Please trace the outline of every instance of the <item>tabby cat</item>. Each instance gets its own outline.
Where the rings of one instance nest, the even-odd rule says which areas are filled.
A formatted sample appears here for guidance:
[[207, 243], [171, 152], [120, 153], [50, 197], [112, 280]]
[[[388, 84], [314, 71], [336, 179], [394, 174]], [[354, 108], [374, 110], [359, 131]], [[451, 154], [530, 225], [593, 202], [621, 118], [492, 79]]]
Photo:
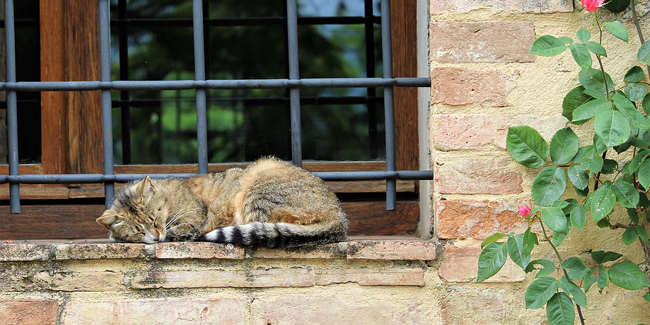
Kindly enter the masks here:
[[116, 195], [109, 209], [104, 212], [96, 221], [110, 230], [110, 239], [119, 242], [137, 242], [152, 243], [168, 241], [191, 241], [196, 240], [266, 247], [291, 247], [309, 244], [325, 243], [345, 240], [348, 222], [337, 198], [326, 186], [322, 180], [302, 169], [274, 158], [262, 158], [245, 169], [232, 168], [220, 173], [213, 173], [185, 179], [176, 178], [160, 179], [145, 178], [128, 184]]

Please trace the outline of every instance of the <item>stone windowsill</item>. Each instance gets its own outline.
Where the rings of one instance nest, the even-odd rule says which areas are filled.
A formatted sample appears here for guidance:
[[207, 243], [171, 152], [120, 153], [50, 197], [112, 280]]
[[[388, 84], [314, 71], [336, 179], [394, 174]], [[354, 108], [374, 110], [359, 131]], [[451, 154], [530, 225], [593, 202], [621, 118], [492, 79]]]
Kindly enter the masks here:
[[107, 241], [31, 241], [0, 244], [0, 262], [44, 261], [49, 260], [85, 260], [108, 259], [226, 259], [234, 260], [253, 259], [330, 259], [404, 261], [430, 261], [436, 259], [436, 242], [409, 238], [384, 237], [380, 238], [365, 238], [361, 237], [342, 242], [295, 249], [286, 249], [246, 248], [235, 246], [231, 244], [221, 244], [205, 242], [176, 242], [153, 244], [111, 243]]

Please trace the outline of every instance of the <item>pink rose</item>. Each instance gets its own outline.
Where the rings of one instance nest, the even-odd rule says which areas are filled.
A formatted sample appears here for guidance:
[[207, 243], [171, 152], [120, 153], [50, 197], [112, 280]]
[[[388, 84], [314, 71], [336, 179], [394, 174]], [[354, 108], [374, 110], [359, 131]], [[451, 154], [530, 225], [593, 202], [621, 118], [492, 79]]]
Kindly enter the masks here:
[[520, 206], [518, 210], [519, 214], [523, 217], [526, 217], [531, 214], [531, 208], [528, 206]]
[[592, 12], [596, 11], [599, 7], [605, 0], [581, 0], [582, 5], [584, 6], [587, 11]]

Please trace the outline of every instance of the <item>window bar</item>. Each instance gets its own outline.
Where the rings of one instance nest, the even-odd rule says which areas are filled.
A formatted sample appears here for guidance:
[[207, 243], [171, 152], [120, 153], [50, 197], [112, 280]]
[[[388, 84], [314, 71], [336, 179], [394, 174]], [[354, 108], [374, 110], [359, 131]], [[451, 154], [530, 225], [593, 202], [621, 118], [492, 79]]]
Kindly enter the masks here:
[[[395, 153], [395, 137], [394, 126], [393, 103], [393, 90], [392, 86], [385, 86], [384, 91], [385, 134], [386, 140], [386, 171], [391, 172], [396, 170]], [[383, 78], [392, 78], [392, 59], [390, 13], [390, 0], [381, 0], [381, 30], [382, 46]], [[396, 179], [386, 179], [386, 210], [394, 210], [396, 203]]]
[[[9, 175], [19, 175], [18, 137], [17, 114], [17, 95], [15, 91], [8, 90], [7, 93], [7, 123], [8, 141]], [[6, 48], [6, 78], [7, 82], [16, 82], [15, 36], [14, 15], [14, 4], [13, 0], [5, 0], [5, 26]], [[10, 183], [10, 213], [15, 214], [20, 213], [20, 189], [18, 183]]]
[[[288, 52], [289, 80], [294, 80], [299, 79], [299, 62], [297, 20], [297, 0], [287, 0], [287, 18]], [[300, 89], [295, 87], [290, 87], [290, 126], [291, 138], [292, 160], [293, 164], [300, 167], [302, 166], [302, 152], [301, 129], [300, 94]]]
[[[104, 175], [114, 175], [114, 166], [112, 112], [111, 89], [102, 89], [102, 117], [103, 139], [104, 163]], [[109, 0], [99, 0], [99, 23], [101, 80], [103, 82], [110, 82], [111, 78], [110, 51], [110, 37], [109, 20], [110, 22]], [[110, 181], [104, 181], [105, 201], [106, 209], [110, 206], [114, 193], [114, 182]]]
[[[118, 0], [119, 30], [118, 36], [119, 44], [119, 50], [120, 80], [129, 80], [129, 68], [128, 45], [128, 37], [127, 30], [128, 26], [127, 19], [127, 0]], [[131, 164], [131, 141], [130, 118], [130, 112], [129, 91], [120, 91], [120, 101], [121, 123], [122, 151], [122, 164]]]
[[[206, 90], [203, 88], [196, 88], [196, 95], [197, 121], [197, 138], [198, 160], [198, 170], [199, 174], [204, 174], [208, 173], [208, 156], [207, 133], [207, 107]], [[206, 78], [205, 63], [203, 20], [202, 0], [193, 0], [193, 25], [194, 47], [195, 73], [195, 81], [200, 82], [205, 82]]]
[[[373, 0], [364, 0], [364, 9], [365, 21], [364, 25], [365, 45], [366, 73], [366, 77], [371, 78], [376, 77], [375, 72], [375, 50], [374, 27], [374, 23]], [[378, 147], [377, 134], [378, 128], [376, 104], [374, 99], [376, 96], [376, 89], [372, 87], [366, 88], [368, 101], [366, 103], [366, 107], [368, 111], [368, 130], [370, 142], [370, 149], [369, 153], [371, 159], [378, 159]]]

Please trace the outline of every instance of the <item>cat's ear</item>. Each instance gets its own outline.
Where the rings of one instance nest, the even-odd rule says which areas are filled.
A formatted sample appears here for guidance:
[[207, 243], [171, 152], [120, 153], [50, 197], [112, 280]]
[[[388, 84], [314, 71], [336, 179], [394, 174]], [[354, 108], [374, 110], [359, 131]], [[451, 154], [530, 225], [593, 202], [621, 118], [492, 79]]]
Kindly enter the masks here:
[[148, 203], [152, 196], [155, 192], [155, 188], [149, 176], [144, 176], [146, 177], [136, 184], [136, 190], [138, 195], [141, 199], [143, 203]]
[[102, 214], [103, 215], [95, 220], [101, 225], [109, 229], [110, 229], [113, 224], [118, 220], [118, 216], [112, 211], [111, 210], [107, 210]]

